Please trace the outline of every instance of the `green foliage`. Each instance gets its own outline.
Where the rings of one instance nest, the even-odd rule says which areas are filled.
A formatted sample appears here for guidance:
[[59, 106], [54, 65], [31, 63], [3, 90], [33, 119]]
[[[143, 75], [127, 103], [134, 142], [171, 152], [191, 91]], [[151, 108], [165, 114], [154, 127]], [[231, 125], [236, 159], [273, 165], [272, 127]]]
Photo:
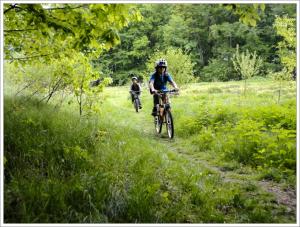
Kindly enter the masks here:
[[173, 48], [169, 48], [166, 52], [155, 52], [147, 62], [147, 66], [148, 72], [152, 72], [154, 67], [154, 63], [159, 59], [163, 58], [167, 60], [168, 64], [168, 70], [177, 84], [181, 85], [186, 83], [191, 82], [194, 80], [193, 71], [193, 64], [191, 60], [189, 55], [183, 53], [182, 50]]
[[240, 53], [239, 50], [239, 45], [237, 45], [236, 50], [236, 52], [231, 59], [235, 70], [240, 74], [245, 81], [244, 90], [244, 95], [246, 91], [246, 80], [258, 74], [260, 69], [262, 65], [262, 59], [256, 55], [256, 52], [252, 53], [250, 53], [247, 49], [245, 53], [244, 52]]
[[[202, 81], [208, 82], [217, 81], [226, 81], [231, 80], [238, 79], [238, 75], [235, 74], [233, 67], [230, 61], [226, 61], [219, 59], [213, 59], [209, 61], [209, 65], [203, 67], [202, 72], [199, 77], [199, 80]], [[232, 75], [237, 75], [235, 77]]]
[[6, 59], [31, 61], [38, 60], [48, 60], [51, 58], [60, 58], [62, 54], [69, 54], [68, 51], [80, 51], [84, 52], [92, 57], [98, 57], [104, 49], [108, 49], [121, 42], [117, 31], [129, 24], [129, 21], [136, 20], [140, 20], [140, 15], [131, 5], [119, 4], [25, 4], [4, 4], [4, 21], [5, 45], [4, 47]]
[[[264, 177], [269, 179], [273, 177], [275, 181], [288, 180], [296, 173], [296, 104], [295, 100], [290, 100], [283, 95], [283, 99], [280, 105], [267, 101], [265, 94], [261, 103], [256, 103], [257, 97], [248, 98], [244, 104], [239, 102], [232, 97], [228, 103], [226, 90], [215, 85], [213, 89], [219, 88], [224, 91], [220, 94], [217, 92], [212, 93], [210, 88], [206, 89], [207, 97], [211, 97], [211, 101], [205, 99], [201, 101], [198, 108], [194, 111], [192, 116], [185, 116], [185, 112], [181, 113], [182, 117], [178, 119], [177, 134], [184, 138], [188, 138], [192, 136], [192, 144], [196, 146], [198, 151], [207, 152], [211, 152], [215, 155], [220, 156], [226, 160], [234, 160], [242, 164], [251, 166], [263, 172]], [[211, 96], [212, 94], [216, 97], [223, 97], [221, 103], [223, 104], [215, 104], [216, 100]], [[286, 89], [287, 84], [283, 85]]]
[[[4, 70], [4, 184], [4, 223], [253, 223], [295, 223], [295, 213], [276, 201], [273, 196], [261, 190], [247, 178], [247, 182], [236, 179], [227, 178], [215, 167], [219, 161], [230, 169], [260, 173], [262, 179], [283, 182], [295, 189], [296, 175], [296, 84], [286, 80], [288, 69], [294, 61], [285, 61], [283, 56], [293, 49], [296, 8], [294, 4], [265, 4], [265, 9], [260, 6], [243, 4], [232, 4], [229, 11], [220, 5], [196, 4], [13, 4], [4, 4], [5, 59]], [[153, 124], [143, 111], [137, 115], [132, 113], [131, 103], [127, 101], [128, 87], [109, 88], [105, 94], [104, 87], [110, 84], [126, 84], [130, 71], [142, 77], [152, 71], [155, 60], [162, 57], [168, 59], [170, 72], [177, 83], [182, 84], [181, 95], [172, 101], [172, 109], [175, 121], [176, 140], [169, 142], [162, 137], [151, 137]], [[234, 56], [236, 62], [244, 62], [241, 56], [248, 56], [248, 63], [255, 59], [263, 59], [262, 69], [276, 77], [280, 82], [281, 98], [275, 105], [277, 84], [267, 79], [254, 78], [256, 70], [249, 70], [243, 74], [247, 80], [251, 96], [240, 99], [240, 82], [185, 84], [199, 76], [202, 81], [223, 81], [240, 79], [229, 60]], [[143, 92], [143, 109], [151, 109], [152, 101]], [[100, 77], [102, 81], [98, 87], [90, 87], [90, 82]], [[281, 65], [276, 56], [275, 43], [279, 44]], [[288, 19], [278, 20], [273, 27], [277, 14], [282, 18], [286, 13]], [[214, 158], [212, 166], [204, 159], [210, 155]], [[240, 45], [241, 53], [234, 55], [236, 43]], [[80, 113], [89, 117], [79, 117], [76, 113], [79, 107]], [[60, 99], [67, 100], [69, 105], [60, 104]], [[79, 106], [71, 105], [75, 100]]]
[[187, 42], [188, 36], [187, 30], [188, 30], [187, 24], [183, 17], [178, 13], [174, 14], [172, 14], [168, 24], [163, 27], [163, 34], [164, 44], [167, 49], [170, 45], [171, 46], [180, 48], [184, 50], [190, 50], [191, 47], [189, 47]]
[[273, 78], [276, 81], [287, 81], [291, 80], [291, 77], [289, 73], [285, 67], [283, 70], [278, 72], [270, 73], [269, 77]]
[[[26, 222], [30, 223], [49, 222], [76, 222], [80, 223], [109, 222], [137, 222], [141, 223], [157, 221], [162, 222], [217, 222], [226, 218], [216, 207], [220, 199], [224, 205], [230, 202], [233, 194], [239, 194], [235, 188], [222, 187], [219, 177], [201, 169], [192, 169], [189, 162], [174, 157], [172, 162], [165, 160], [165, 155], [153, 148], [153, 143], [144, 138], [138, 139], [138, 133], [127, 129], [128, 138], [124, 138], [123, 130], [113, 129], [113, 125], [101, 121], [102, 127], [93, 119], [85, 121], [67, 113], [62, 113], [58, 115], [47, 106], [37, 107], [35, 101], [27, 102], [26, 106], [22, 104], [22, 99], [13, 100], [5, 99], [5, 153], [7, 160], [5, 167], [5, 222]], [[237, 212], [238, 207], [232, 206], [232, 212]], [[217, 198], [213, 201], [207, 200], [213, 196]], [[229, 198], [222, 198], [226, 193]]]
[[[114, 85], [124, 85], [130, 80], [129, 73], [132, 72], [141, 77], [145, 77], [146, 63], [149, 57], [157, 47], [161, 45], [162, 26], [166, 24], [168, 20], [171, 7], [171, 5], [161, 4], [139, 4], [134, 6], [140, 11], [143, 18], [141, 21], [132, 23], [126, 28], [120, 31], [120, 36], [122, 40], [121, 44], [108, 51], [105, 51], [103, 56], [98, 59], [97, 63], [102, 68], [108, 69], [111, 73]], [[159, 12], [163, 10], [163, 15]]]
[[150, 41], [148, 40], [147, 36], [143, 35], [145, 36], [140, 37], [139, 39], [135, 39], [133, 42], [133, 49], [130, 54], [133, 57], [139, 59], [141, 58], [144, 59], [146, 55], [146, 51], [144, 51], [148, 48], [149, 44]]
[[79, 112], [81, 116], [84, 110], [88, 112], [95, 112], [99, 111], [98, 103], [94, 102], [99, 100], [99, 93], [103, 91], [103, 88], [112, 82], [111, 78], [104, 78], [100, 85], [93, 87], [90, 86], [90, 82], [94, 79], [101, 78], [102, 75], [99, 75], [97, 71], [92, 68], [88, 58], [84, 56], [84, 55], [80, 53], [78, 54], [74, 53], [72, 58], [66, 58], [66, 64], [73, 68], [68, 77], [69, 83], [69, 87], [76, 97], [79, 107]]
[[[128, 76], [129, 72], [134, 71], [145, 77], [148, 59], [157, 51], [165, 52], [170, 48], [177, 48], [183, 50], [184, 53], [189, 55], [193, 64], [193, 70], [195, 77], [203, 77], [205, 73], [209, 78], [214, 70], [223, 77], [215, 76], [213, 80], [239, 80], [240, 76], [232, 72], [235, 71], [231, 62], [226, 67], [226, 62], [230, 60], [234, 54], [236, 45], [239, 44], [241, 52], [248, 50], [253, 53], [256, 52], [263, 60], [261, 71], [262, 76], [266, 75], [269, 71], [277, 71], [282, 69], [282, 65], [279, 58], [274, 44], [280, 41], [280, 37], [276, 33], [273, 23], [275, 22], [275, 15], [283, 16], [284, 12], [291, 18], [295, 18], [296, 12], [295, 4], [230, 4], [226, 6], [215, 4], [140, 4], [136, 6], [140, 11], [143, 18], [141, 22], [132, 23], [127, 27], [119, 32], [122, 39], [122, 43], [111, 50], [105, 52], [104, 56], [98, 59], [98, 63], [102, 68], [106, 68], [111, 73], [114, 80], [114, 85], [124, 85], [129, 80]], [[212, 69], [213, 65], [209, 66], [213, 61], [218, 61], [221, 65], [220, 69]], [[229, 6], [230, 10], [226, 10]], [[161, 11], [165, 13], [158, 13]]]
[[260, 20], [260, 18], [259, 14], [261, 10], [263, 12], [265, 9], [265, 4], [254, 4], [250, 5], [244, 4], [224, 4], [226, 9], [232, 11], [234, 14], [239, 16], [239, 20], [248, 25], [255, 26], [256, 26], [258, 20]]
[[[40, 71], [31, 74], [27, 76], [25, 71], [22, 82], [27, 83], [24, 87], [29, 86], [33, 93], [46, 94], [42, 100], [48, 101], [57, 93], [61, 91], [70, 91], [76, 96], [80, 115], [85, 111], [88, 113], [92, 111], [99, 111], [99, 107], [94, 102], [102, 91], [104, 86], [113, 83], [111, 79], [104, 75], [100, 75], [96, 70], [97, 66], [92, 60], [99, 57], [102, 52], [120, 43], [120, 38], [118, 33], [123, 27], [128, 26], [130, 21], [138, 21], [142, 18], [140, 14], [132, 5], [124, 4], [5, 4], [4, 8], [5, 46], [4, 47], [6, 60], [14, 61], [17, 65], [21, 63], [25, 68], [40, 69]], [[90, 82], [101, 77], [106, 77], [99, 86], [92, 89], [89, 86]], [[137, 48], [143, 48], [143, 43], [137, 43]]]
[[261, 58], [257, 56], [256, 52], [252, 53], [251, 54], [248, 50], [244, 53], [245, 52], [240, 53], [239, 51], [239, 47], [237, 44], [236, 52], [233, 56], [232, 60], [235, 70], [239, 73], [240, 73], [243, 79], [246, 80], [258, 74], [260, 68], [262, 64], [262, 60]]
[[286, 17], [276, 17], [274, 24], [274, 26], [277, 32], [277, 34], [284, 38], [283, 39], [283, 40], [277, 43], [278, 52], [281, 61], [289, 73], [290, 73], [295, 69], [296, 65], [296, 20], [295, 18], [291, 18], [284, 16]]
[[[268, 94], [264, 94], [260, 101], [258, 95], [241, 102], [234, 92], [239, 86], [237, 82], [223, 83], [185, 85], [187, 89], [182, 88], [182, 95], [175, 99], [171, 107], [175, 117], [176, 141], [170, 143], [161, 138], [152, 138], [152, 122], [148, 121], [147, 112], [136, 114], [132, 111], [131, 103], [124, 98], [128, 92], [128, 87], [109, 88], [103, 94], [109, 96], [108, 100], [100, 106], [106, 110], [88, 118], [80, 118], [76, 115], [74, 106], [63, 106], [60, 111], [33, 99], [5, 97], [4, 112], [4, 153], [7, 161], [4, 167], [4, 216], [4, 222], [11, 223], [149, 223], [155, 222], [164, 223], [258, 223], [290, 223], [295, 221], [295, 214], [275, 201], [274, 196], [263, 191], [252, 181], [234, 181], [206, 165], [205, 156], [198, 161], [197, 154], [212, 154], [215, 160], [230, 160], [229, 164], [242, 171], [242, 166], [233, 162], [238, 159], [247, 166], [250, 164], [261, 172], [263, 177], [280, 181], [295, 175], [295, 153], [296, 101], [283, 96], [284, 105], [268, 104]], [[256, 88], [258, 94], [263, 86], [270, 85], [270, 81], [252, 80], [249, 85], [258, 84]], [[252, 161], [242, 154], [250, 152], [237, 145], [253, 148]], [[144, 108], [150, 109], [153, 101], [143, 96]], [[209, 87], [214, 90], [221, 89], [222, 93], [209, 93]], [[188, 157], [182, 152], [192, 152]], [[193, 142], [192, 146], [188, 143], [190, 138]], [[290, 183], [294, 186], [295, 178]], [[263, 160], [260, 155], [268, 158]], [[255, 150], [256, 146], [262, 149]], [[252, 143], [251, 136], [255, 139]], [[264, 147], [266, 152], [261, 152]]]
[[[15, 93], [19, 95], [21, 94], [26, 95], [30, 98], [32, 95], [39, 96], [40, 102], [44, 101], [47, 103], [51, 101], [54, 96], [61, 96], [60, 103], [66, 100], [66, 93], [72, 93], [76, 98], [80, 115], [85, 114], [90, 114], [93, 112], [99, 112], [100, 108], [98, 103], [100, 94], [103, 90], [103, 88], [112, 83], [112, 79], [101, 74], [95, 69], [91, 65], [88, 57], [83, 54], [74, 51], [70, 56], [65, 56], [58, 59], [52, 59], [50, 65], [40, 64], [30, 64], [24, 66], [20, 65], [16, 67], [5, 62], [6, 76], [6, 80], [11, 83], [16, 83], [21, 87]], [[90, 87], [90, 82], [99, 78], [103, 79], [97, 87]], [[73, 101], [69, 101], [70, 104]]]
[[[219, 56], [223, 58], [228, 58], [234, 52], [234, 48], [237, 44], [241, 43], [245, 43], [251, 48], [256, 48], [251, 45], [256, 44], [256, 46], [259, 42], [259, 38], [257, 33], [255, 29], [251, 28], [246, 25], [239, 22], [229, 23], [231, 22], [224, 22], [220, 24], [214, 24], [210, 26], [209, 39], [214, 42], [213, 51], [214, 55]], [[251, 38], [252, 43], [247, 42]]]
[[278, 87], [278, 98], [277, 103], [281, 102], [280, 101], [281, 96], [282, 94], [282, 90], [283, 84], [287, 81], [291, 80], [292, 78], [290, 74], [290, 72], [288, 72], [287, 68], [284, 68], [284, 69], [278, 72], [273, 73], [269, 73], [269, 77], [273, 78], [276, 82], [277, 80], [279, 84]]

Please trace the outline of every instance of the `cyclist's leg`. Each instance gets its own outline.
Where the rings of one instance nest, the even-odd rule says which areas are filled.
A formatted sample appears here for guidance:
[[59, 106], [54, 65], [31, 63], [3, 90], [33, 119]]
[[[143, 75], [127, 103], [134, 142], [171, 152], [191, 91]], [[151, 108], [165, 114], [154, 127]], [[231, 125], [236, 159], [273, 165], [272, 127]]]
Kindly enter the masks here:
[[157, 108], [156, 107], [159, 103], [159, 96], [155, 94], [153, 96], [153, 100], [154, 106], [152, 111], [152, 115], [155, 116], [156, 116], [157, 112]]
[[134, 101], [134, 96], [131, 92], [131, 94], [132, 104]]

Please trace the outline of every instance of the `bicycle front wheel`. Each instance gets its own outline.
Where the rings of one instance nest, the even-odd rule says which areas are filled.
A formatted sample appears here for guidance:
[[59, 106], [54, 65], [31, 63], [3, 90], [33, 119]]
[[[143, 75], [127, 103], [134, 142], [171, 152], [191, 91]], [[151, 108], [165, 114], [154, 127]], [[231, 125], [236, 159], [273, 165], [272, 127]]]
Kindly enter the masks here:
[[162, 122], [160, 118], [160, 116], [155, 116], [154, 118], [154, 122], [156, 131], [158, 134], [161, 133], [162, 127]]
[[165, 120], [166, 118], [166, 127], [168, 136], [171, 140], [174, 136], [174, 129], [173, 118], [171, 113], [168, 109], [168, 111], [166, 111]]
[[139, 103], [138, 99], [135, 99], [134, 102], [134, 106], [137, 113], [139, 110]]

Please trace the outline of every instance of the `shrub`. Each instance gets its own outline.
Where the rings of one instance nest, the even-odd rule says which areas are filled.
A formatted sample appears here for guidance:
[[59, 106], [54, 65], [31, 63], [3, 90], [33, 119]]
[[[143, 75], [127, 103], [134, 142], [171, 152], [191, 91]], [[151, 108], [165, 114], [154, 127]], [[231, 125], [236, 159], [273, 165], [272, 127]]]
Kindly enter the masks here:
[[168, 70], [176, 82], [179, 85], [194, 81], [193, 68], [194, 64], [192, 62], [190, 56], [186, 54], [180, 49], [173, 48], [169, 48], [167, 51], [163, 52], [156, 52], [152, 55], [147, 63], [147, 68], [149, 72], [149, 75], [154, 69], [154, 63], [159, 59], [163, 58], [167, 60], [168, 64]]
[[230, 62], [219, 59], [213, 59], [211, 60], [210, 60], [208, 65], [204, 67], [203, 68], [199, 77], [200, 81], [210, 82], [215, 81], [224, 81], [235, 80], [239, 80], [238, 76], [234, 71], [232, 64]]
[[[281, 105], [272, 104], [252, 107], [237, 108], [232, 106], [215, 106], [217, 107], [208, 106], [200, 110], [192, 117], [180, 119], [180, 136], [194, 135], [192, 142], [197, 146], [199, 151], [206, 151], [217, 152], [222, 155], [228, 160], [232, 160], [264, 170], [266, 176], [273, 173], [266, 171], [275, 168], [281, 173], [279, 178], [286, 178], [294, 174], [296, 170], [296, 113], [294, 101], [289, 101]], [[275, 179], [278, 180], [278, 175]]]

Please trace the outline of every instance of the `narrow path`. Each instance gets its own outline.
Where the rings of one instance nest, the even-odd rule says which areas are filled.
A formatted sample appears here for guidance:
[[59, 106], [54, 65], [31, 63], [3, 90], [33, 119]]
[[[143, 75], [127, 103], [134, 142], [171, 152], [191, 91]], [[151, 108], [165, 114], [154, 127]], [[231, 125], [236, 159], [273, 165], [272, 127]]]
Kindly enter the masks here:
[[241, 184], [246, 184], [250, 182], [255, 182], [255, 185], [259, 188], [274, 195], [276, 199], [277, 204], [280, 204], [288, 207], [288, 212], [296, 213], [296, 189], [290, 188], [282, 189], [281, 185], [273, 181], [261, 180], [254, 180], [253, 175], [246, 173], [242, 173], [242, 174], [230, 171], [229, 171], [224, 168], [217, 166], [213, 164], [208, 160], [201, 157], [201, 151], [196, 157], [190, 154], [187, 147], [181, 148], [181, 139], [177, 139], [176, 143], [166, 143], [162, 139], [161, 143], [165, 143], [165, 145], [172, 151], [183, 156], [184, 157], [194, 163], [197, 163], [203, 167], [209, 169], [214, 172], [218, 173], [223, 181], [224, 182], [231, 182]]

